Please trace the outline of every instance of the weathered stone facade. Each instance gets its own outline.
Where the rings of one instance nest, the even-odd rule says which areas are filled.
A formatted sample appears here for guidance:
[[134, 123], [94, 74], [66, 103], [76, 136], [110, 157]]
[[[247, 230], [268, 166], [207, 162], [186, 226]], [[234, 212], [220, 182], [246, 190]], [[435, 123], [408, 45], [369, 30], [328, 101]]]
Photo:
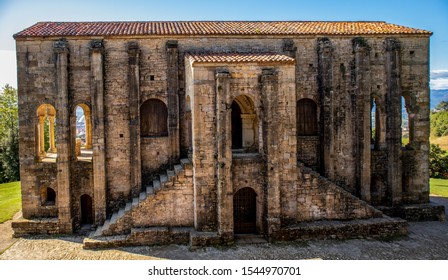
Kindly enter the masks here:
[[[171, 31], [153, 31], [143, 35], [135, 31], [106, 32], [106, 22], [90, 33], [59, 32], [57, 28], [86, 23], [39, 23], [15, 35], [17, 46], [20, 134], [20, 153], [24, 220], [13, 224], [18, 233], [70, 233], [88, 223], [97, 228], [91, 239], [86, 240], [86, 247], [97, 247], [106, 244], [149, 244], [177, 242], [198, 245], [232, 242], [236, 233], [262, 234], [271, 239], [324, 238], [326, 225], [333, 236], [339, 227], [331, 221], [347, 221], [348, 225], [341, 232], [356, 228], [357, 236], [402, 234], [407, 230], [403, 221], [383, 217], [377, 206], [394, 213], [408, 205], [421, 205], [426, 217], [439, 215], [440, 210], [429, 211], [429, 175], [428, 171], [429, 135], [429, 32], [382, 23], [379, 30], [371, 33], [369, 27], [356, 33], [349, 30], [321, 32], [270, 32], [263, 29], [268, 23], [260, 22], [252, 33], [233, 31], [217, 33], [200, 30], [192, 35], [179, 34], [177, 27], [187, 23], [172, 23]], [[75, 108], [81, 105], [85, 115], [88, 140], [80, 155], [76, 153]], [[410, 143], [404, 147], [401, 143], [402, 98], [409, 116]], [[45, 118], [56, 121], [56, 129], [50, 132], [50, 139], [56, 139], [48, 151], [44, 151], [44, 131], [42, 123]], [[375, 103], [375, 135], [372, 136], [372, 107]], [[109, 242], [102, 240], [103, 236], [119, 236]], [[299, 23], [284, 23], [286, 29]]]

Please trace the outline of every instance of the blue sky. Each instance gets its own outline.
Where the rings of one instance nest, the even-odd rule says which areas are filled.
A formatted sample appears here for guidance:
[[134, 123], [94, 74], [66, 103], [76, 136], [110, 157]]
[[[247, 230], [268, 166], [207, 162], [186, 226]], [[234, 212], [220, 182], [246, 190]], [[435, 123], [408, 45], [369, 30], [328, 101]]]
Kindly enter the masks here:
[[357, 20], [370, 21], [383, 21], [431, 31], [435, 33], [431, 38], [431, 59], [430, 64], [432, 81], [430, 86], [434, 89], [448, 89], [448, 0], [427, 0], [423, 1], [409, 0], [378, 0], [374, 1], [348, 0], [312, 0], [308, 1], [264, 0], [249, 1], [239, 0], [222, 0], [218, 1], [208, 0], [201, 1], [187, 0], [132, 1], [98, 0], [79, 0], [75, 1], [51, 0], [0, 0], [0, 87], [7, 83], [16, 86], [16, 72], [13, 34], [39, 21], [123, 21], [180, 20], [302, 20], [353, 21]]

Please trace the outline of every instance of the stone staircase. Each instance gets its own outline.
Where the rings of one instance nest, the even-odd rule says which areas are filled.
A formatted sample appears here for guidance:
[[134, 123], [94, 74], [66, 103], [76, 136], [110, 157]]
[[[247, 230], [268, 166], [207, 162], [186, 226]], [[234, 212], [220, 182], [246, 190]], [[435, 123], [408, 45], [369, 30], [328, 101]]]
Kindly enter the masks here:
[[301, 186], [300, 194], [298, 192], [298, 201], [304, 201], [298, 210], [301, 214], [296, 223], [289, 224], [283, 227], [271, 238], [275, 240], [298, 240], [321, 239], [344, 239], [373, 237], [384, 238], [388, 238], [407, 234], [407, 223], [405, 220], [394, 218], [384, 215], [384, 213], [342, 188], [332, 181], [309, 168], [305, 167], [303, 163], [298, 163], [298, 180]]
[[[133, 198], [117, 211], [112, 214], [110, 218], [105, 221], [103, 225], [98, 227], [95, 232], [91, 233], [89, 237], [84, 240], [84, 245], [97, 241], [103, 244], [105, 240], [114, 241], [111, 243], [120, 243], [120, 240], [128, 239], [133, 234], [137, 233], [141, 229], [135, 229], [132, 220], [132, 212], [136, 210], [143, 203], [155, 198], [158, 194], [173, 185], [179, 176], [185, 176], [186, 171], [192, 173], [192, 165], [189, 159], [181, 159], [179, 164], [174, 165], [172, 169], [167, 170], [161, 174], [137, 196]], [[153, 227], [158, 231], [163, 231], [162, 227]], [[91, 244], [88, 244], [87, 247], [96, 247]]]
[[[310, 194], [317, 197], [325, 198], [326, 205], [321, 205], [326, 211], [325, 213], [326, 217], [314, 217], [313, 220], [319, 220], [319, 218], [330, 220], [333, 219], [343, 220], [382, 217], [384, 214], [379, 210], [369, 204], [365, 201], [353, 195], [331, 180], [314, 171], [310, 168], [306, 167], [303, 163], [299, 163], [298, 168], [299, 180], [304, 191], [308, 191], [307, 195], [310, 196]], [[328, 201], [333, 202], [335, 203], [329, 203]]]

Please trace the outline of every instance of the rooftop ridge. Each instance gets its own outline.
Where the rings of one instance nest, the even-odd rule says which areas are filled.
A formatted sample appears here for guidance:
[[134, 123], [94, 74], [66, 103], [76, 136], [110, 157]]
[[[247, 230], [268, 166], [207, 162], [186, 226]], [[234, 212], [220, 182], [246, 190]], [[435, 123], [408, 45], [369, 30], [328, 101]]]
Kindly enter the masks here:
[[188, 52], [184, 55], [187, 59], [194, 63], [233, 63], [256, 62], [262, 62], [266, 63], [270, 62], [281, 63], [294, 63], [295, 59], [286, 55], [272, 52], [207, 52], [202, 52], [198, 53]]
[[15, 34], [13, 38], [48, 37], [68, 37], [91, 36], [147, 36], [162, 35], [191, 36], [200, 35], [204, 36], [211, 35], [271, 35], [275, 36], [300, 35], [370, 35], [417, 34], [432, 35], [432, 32], [420, 29], [412, 28], [390, 23], [383, 21], [242, 21], [210, 21], [204, 20], [202, 21], [116, 21], [82, 22], [84, 21], [59, 22], [47, 21], [39, 22]]

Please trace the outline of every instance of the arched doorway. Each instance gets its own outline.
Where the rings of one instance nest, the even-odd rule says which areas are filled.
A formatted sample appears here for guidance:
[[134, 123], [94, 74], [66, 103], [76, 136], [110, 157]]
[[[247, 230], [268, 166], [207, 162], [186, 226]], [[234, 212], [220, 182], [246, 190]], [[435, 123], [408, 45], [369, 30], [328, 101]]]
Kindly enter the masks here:
[[233, 200], [234, 224], [234, 234], [241, 234], [256, 233], [256, 192], [251, 188], [247, 187], [241, 189], [235, 193]]
[[81, 196], [81, 224], [93, 224], [93, 217], [92, 198], [88, 195], [85, 194]]

